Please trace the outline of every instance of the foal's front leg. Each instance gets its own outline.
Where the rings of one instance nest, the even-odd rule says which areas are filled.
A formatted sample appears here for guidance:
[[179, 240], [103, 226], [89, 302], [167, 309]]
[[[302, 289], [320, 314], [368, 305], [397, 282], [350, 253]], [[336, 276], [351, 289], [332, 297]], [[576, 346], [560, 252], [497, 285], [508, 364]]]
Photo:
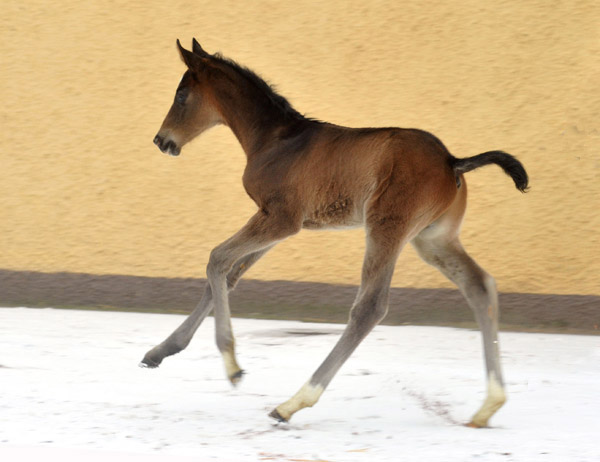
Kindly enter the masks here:
[[248, 255], [255, 255], [259, 252], [264, 252], [272, 247], [276, 242], [300, 231], [301, 223], [292, 219], [288, 214], [265, 213], [261, 211], [252, 217], [242, 229], [232, 237], [215, 248], [211, 253], [207, 269], [207, 276], [213, 298], [217, 346], [223, 357], [227, 376], [234, 386], [241, 379], [243, 372], [237, 362], [235, 354], [235, 342], [231, 325], [228, 295], [228, 275], [235, 279], [237, 272], [243, 270], [243, 268], [232, 270], [233, 265], [238, 261]]
[[200, 301], [193, 311], [177, 329], [162, 342], [147, 352], [140, 364], [141, 367], [145, 367], [154, 368], [158, 367], [164, 358], [178, 353], [187, 347], [197, 329], [205, 318], [210, 312], [212, 308], [212, 297], [210, 285], [207, 285]]
[[[203, 295], [200, 301], [194, 310], [178, 328], [166, 339], [160, 344], [148, 351], [140, 364], [141, 367], [148, 367], [153, 368], [158, 367], [165, 357], [178, 353], [187, 347], [193, 336], [200, 325], [213, 308], [212, 293], [210, 284], [207, 284]], [[268, 251], [271, 247], [266, 248], [243, 257], [235, 264], [227, 276], [228, 289], [232, 291], [238, 281], [245, 272]]]

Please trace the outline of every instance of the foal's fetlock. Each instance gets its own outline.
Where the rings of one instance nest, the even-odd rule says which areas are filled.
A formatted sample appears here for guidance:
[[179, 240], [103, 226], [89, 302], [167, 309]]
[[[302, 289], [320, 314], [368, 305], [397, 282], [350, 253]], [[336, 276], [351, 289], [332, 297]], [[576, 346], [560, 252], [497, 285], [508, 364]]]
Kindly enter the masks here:
[[482, 406], [467, 425], [468, 426], [474, 428], [484, 428], [488, 426], [488, 421], [505, 403], [507, 399], [506, 393], [503, 386], [500, 381], [496, 378], [496, 374], [492, 372], [489, 376], [488, 381], [488, 391], [487, 396]]

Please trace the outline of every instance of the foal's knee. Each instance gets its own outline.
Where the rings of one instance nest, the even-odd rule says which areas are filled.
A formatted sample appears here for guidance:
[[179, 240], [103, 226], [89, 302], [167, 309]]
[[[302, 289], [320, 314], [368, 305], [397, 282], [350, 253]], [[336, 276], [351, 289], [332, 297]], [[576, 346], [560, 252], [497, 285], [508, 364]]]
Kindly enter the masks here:
[[237, 262], [232, 269], [227, 273], [226, 279], [227, 285], [227, 289], [230, 291], [234, 290], [239, 280], [246, 269], [246, 267], [244, 263], [239, 264]]
[[207, 277], [210, 279], [227, 277], [226, 276], [229, 270], [229, 266], [226, 259], [224, 252], [217, 247], [211, 251], [207, 268]]

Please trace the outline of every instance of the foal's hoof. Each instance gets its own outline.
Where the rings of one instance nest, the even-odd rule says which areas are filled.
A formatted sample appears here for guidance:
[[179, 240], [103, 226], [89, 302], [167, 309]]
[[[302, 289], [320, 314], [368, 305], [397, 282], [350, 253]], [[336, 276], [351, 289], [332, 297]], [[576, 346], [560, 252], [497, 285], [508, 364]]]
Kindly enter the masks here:
[[481, 425], [472, 421], [463, 425], [465, 426], [465, 427], [478, 429], [483, 428], [487, 428], [487, 425]]
[[278, 409], [275, 409], [269, 413], [269, 417], [274, 419], [279, 422], [283, 423], [287, 423], [288, 421], [289, 420], [285, 418], [276, 410]]
[[229, 376], [229, 379], [232, 385], [235, 387], [240, 383], [245, 373], [245, 371], [244, 370], [240, 370], [233, 374], [234, 375]]
[[151, 359], [147, 356], [145, 356], [143, 360], [139, 363], [139, 367], [146, 368], [156, 368], [160, 365], [161, 361], [160, 360], [156, 361]]

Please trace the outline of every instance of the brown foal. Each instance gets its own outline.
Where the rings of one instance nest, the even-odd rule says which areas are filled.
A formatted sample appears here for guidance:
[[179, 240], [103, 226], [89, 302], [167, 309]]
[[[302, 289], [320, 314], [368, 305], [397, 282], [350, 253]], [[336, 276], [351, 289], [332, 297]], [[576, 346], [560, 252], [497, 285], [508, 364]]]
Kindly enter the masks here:
[[208, 283], [198, 306], [168, 338], [145, 355], [141, 365], [156, 368], [163, 359], [184, 349], [205, 317], [214, 310], [217, 346], [223, 357], [228, 378], [235, 385], [244, 375], [236, 359], [228, 296], [241, 276], [273, 246], [303, 229], [365, 227], [367, 242], [360, 287], [344, 332], [332, 351], [303, 387], [290, 399], [272, 411], [270, 417], [287, 422], [296, 411], [315, 404], [336, 373], [360, 343], [387, 312], [389, 287], [397, 258], [405, 244], [411, 243], [425, 262], [433, 265], [457, 285], [472, 309], [482, 332], [488, 384], [487, 398], [468, 425], [482, 428], [506, 400], [500, 363], [497, 335], [498, 321], [498, 301], [494, 280], [465, 251], [457, 237], [465, 210], [467, 190], [463, 174], [486, 164], [496, 163], [510, 176], [520, 191], [527, 190], [528, 177], [521, 163], [510, 155], [500, 151], [492, 151], [468, 158], [455, 158], [436, 137], [422, 130], [394, 128], [347, 128], [304, 117], [253, 72], [222, 56], [208, 54], [194, 38], [192, 52], [177, 44], [187, 69], [177, 89], [174, 101], [154, 141], [161, 151], [177, 156], [185, 144], [215, 124], [225, 124], [233, 130], [248, 158], [242, 184], [259, 209], [243, 228], [212, 251], [207, 268]]

